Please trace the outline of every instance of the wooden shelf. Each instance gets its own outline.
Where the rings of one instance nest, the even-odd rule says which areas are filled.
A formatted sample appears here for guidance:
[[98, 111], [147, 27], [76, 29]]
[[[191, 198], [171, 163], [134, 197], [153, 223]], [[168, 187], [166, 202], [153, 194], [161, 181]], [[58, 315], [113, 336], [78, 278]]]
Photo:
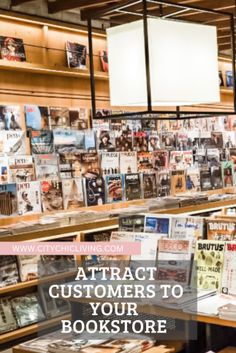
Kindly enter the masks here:
[[[75, 69], [73, 69], [61, 66], [47, 66], [39, 64], [35, 64], [27, 62], [15, 62], [0, 60], [0, 70], [4, 70], [13, 71], [33, 73], [40, 74], [62, 76], [77, 78], [89, 79], [90, 78], [90, 74], [89, 70]], [[102, 72], [96, 71], [95, 74], [95, 78], [98, 80], [108, 80], [108, 74]]]
[[30, 325], [26, 327], [20, 328], [10, 332], [5, 333], [0, 335], [0, 343], [2, 344], [10, 342], [20, 338], [26, 337], [39, 332], [39, 330], [41, 331], [58, 325], [59, 324], [61, 320], [69, 320], [71, 316], [70, 314], [65, 314], [67, 315], [60, 316], [52, 319], [46, 320], [40, 323]]
[[73, 271], [69, 272], [65, 272], [52, 275], [48, 276], [42, 278], [29, 281], [25, 282], [20, 282], [16, 284], [0, 288], [0, 296], [7, 294], [9, 294], [12, 292], [16, 292], [27, 288], [34, 287], [47, 283], [52, 281], [50, 280], [57, 281], [65, 278], [69, 278], [72, 277], [76, 275], [76, 271]]

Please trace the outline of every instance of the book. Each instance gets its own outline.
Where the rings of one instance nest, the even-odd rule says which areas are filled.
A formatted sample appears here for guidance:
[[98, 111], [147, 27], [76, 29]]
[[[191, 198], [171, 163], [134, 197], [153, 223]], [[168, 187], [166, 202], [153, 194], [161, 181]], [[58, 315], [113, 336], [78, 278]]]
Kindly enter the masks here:
[[9, 182], [9, 173], [8, 158], [4, 156], [0, 156], [0, 184]]
[[53, 132], [48, 130], [42, 130], [38, 131], [31, 131], [30, 135], [31, 151], [34, 154], [46, 154], [53, 153], [54, 151], [54, 145], [53, 136]]
[[210, 240], [231, 241], [236, 240], [236, 224], [234, 221], [226, 220], [212, 219], [214, 220], [206, 220], [207, 228], [207, 239]]
[[0, 216], [15, 216], [18, 214], [17, 201], [17, 190], [15, 182], [10, 184], [6, 184], [0, 185]]
[[140, 151], [142, 152], [137, 152], [138, 171], [138, 172], [143, 173], [153, 172], [152, 154], [152, 152], [148, 152]]
[[137, 152], [133, 151], [131, 152], [120, 152], [120, 173], [124, 174], [133, 173], [137, 173]]
[[147, 214], [145, 217], [145, 221], [144, 232], [149, 233], [153, 233], [158, 234], [164, 237], [168, 237], [169, 236], [170, 228], [170, 218], [166, 216], [162, 215], [155, 215]]
[[221, 292], [226, 295], [230, 295], [235, 296], [236, 294], [236, 285], [235, 281], [236, 271], [236, 258], [235, 254], [236, 250], [236, 241], [230, 241], [225, 244], [225, 246], [224, 261], [222, 275]]
[[110, 152], [115, 151], [115, 132], [113, 131], [106, 131], [102, 130], [97, 132], [97, 142], [98, 150], [103, 151]]
[[22, 183], [22, 182], [17, 184], [17, 193], [18, 207], [18, 211], [19, 215], [30, 214], [34, 214], [41, 213], [42, 210], [41, 205], [41, 201], [40, 182], [38, 181], [33, 181], [31, 182], [26, 182]]
[[152, 153], [152, 157], [153, 169], [157, 171], [165, 169], [168, 169], [168, 151], [162, 150], [157, 150], [159, 151], [155, 151]]
[[142, 177], [143, 193], [143, 197], [144, 199], [155, 198], [157, 197], [157, 177], [156, 173], [143, 173]]
[[101, 171], [100, 166], [99, 159], [99, 155], [96, 153], [82, 153], [81, 156], [81, 174], [86, 177], [88, 174], [90, 178], [91, 173], [92, 174], [99, 175]]
[[16, 256], [12, 256], [11, 255], [7, 256], [0, 256], [0, 288], [7, 287], [5, 286], [13, 285], [19, 282], [19, 275], [18, 271], [17, 262]]
[[71, 68], [82, 69], [86, 69], [87, 49], [88, 48], [84, 45], [78, 43], [67, 41], [66, 44], [67, 57], [68, 67]]
[[129, 174], [125, 174], [125, 197], [126, 201], [141, 199], [142, 190], [141, 185], [140, 175], [137, 173], [131, 173]]
[[38, 255], [22, 255], [17, 257], [17, 262], [18, 260], [20, 278], [22, 282], [30, 281], [38, 278], [39, 276], [40, 256]]
[[60, 178], [63, 179], [79, 178], [82, 176], [81, 171], [81, 154], [80, 152], [78, 153], [60, 153], [59, 156], [59, 166]]
[[34, 181], [35, 179], [35, 172], [34, 168], [33, 157], [29, 155], [20, 155], [22, 156], [14, 157], [10, 157], [8, 158], [9, 168], [9, 181], [14, 183], [23, 182], [27, 182]]
[[11, 105], [8, 105], [4, 106], [0, 106], [0, 130], [22, 130], [22, 124], [20, 110], [20, 106]]
[[12, 310], [11, 303], [9, 298], [8, 298], [5, 297], [0, 299], [0, 334], [7, 333], [5, 332], [10, 332], [14, 330], [18, 327], [15, 316]]
[[223, 162], [222, 163], [222, 172], [223, 186], [226, 187], [232, 187], [234, 183], [234, 165], [232, 161], [225, 161]]
[[171, 230], [170, 234], [171, 238], [178, 239], [187, 239], [194, 243], [198, 240], [201, 240], [203, 237], [204, 223], [204, 219], [200, 217], [183, 216], [179, 216], [177, 217], [175, 216], [171, 218]]
[[145, 216], [143, 215], [137, 214], [139, 215], [135, 215], [131, 214], [133, 215], [120, 215], [119, 218], [119, 231], [130, 232], [144, 232], [144, 226]]
[[3, 60], [15, 62], [22, 62], [26, 61], [26, 57], [24, 45], [23, 40], [19, 38], [12, 37], [0, 36], [0, 59]]
[[58, 180], [59, 178], [59, 174], [58, 159], [56, 154], [38, 154], [34, 156], [35, 166], [36, 176], [37, 180], [49, 180], [47, 179], [54, 180]]
[[106, 202], [109, 203], [113, 203], [122, 201], [124, 196], [124, 176], [121, 174], [114, 174], [112, 175], [106, 175], [105, 177], [106, 197]]
[[189, 282], [190, 269], [191, 261], [191, 241], [184, 239], [173, 239], [161, 238], [158, 242], [158, 250], [157, 273], [157, 281], [168, 283], [179, 283], [183, 286], [187, 286]]
[[100, 156], [101, 162], [101, 170], [103, 175], [118, 174], [119, 172], [119, 153], [117, 152], [101, 152]]
[[46, 181], [42, 181], [41, 184], [42, 205], [44, 213], [45, 212], [50, 211], [58, 211], [63, 209], [62, 185], [62, 182], [54, 180], [50, 180]]
[[26, 128], [30, 130], [40, 131], [41, 130], [49, 130], [50, 125], [49, 124], [49, 112], [48, 107], [44, 106], [30, 105], [26, 105], [24, 108], [25, 114], [25, 118]]
[[143, 131], [133, 132], [133, 149], [138, 152], [147, 152], [148, 150], [148, 136], [147, 132]]
[[186, 173], [186, 191], [190, 191], [197, 192], [201, 190], [200, 179], [200, 173], [198, 168], [194, 168], [194, 167], [192, 168], [187, 168]]
[[99, 175], [88, 172], [87, 172], [83, 180], [84, 184], [84, 190], [85, 200], [86, 206], [92, 206], [105, 204], [105, 183], [103, 178]]
[[99, 53], [99, 55], [101, 63], [102, 69], [104, 72], [108, 72], [108, 54], [107, 50], [100, 50]]
[[70, 127], [73, 129], [78, 130], [76, 129], [81, 130], [88, 129], [88, 112], [86, 108], [80, 108], [76, 109], [72, 108], [74, 109], [69, 109], [69, 113]]
[[39, 302], [39, 299], [36, 293], [31, 293], [33, 294], [28, 294], [23, 296], [11, 298], [11, 306], [17, 320], [17, 324], [21, 327], [27, 326], [34, 323], [37, 323], [44, 320], [45, 319], [45, 315], [43, 313], [41, 306]]
[[171, 181], [170, 174], [169, 170], [161, 170], [157, 175], [157, 184], [158, 196], [161, 197], [165, 197], [170, 195], [171, 187]]
[[185, 171], [183, 170], [173, 170], [171, 173], [171, 193], [174, 195], [180, 193], [186, 192], [186, 186]]
[[206, 167], [207, 168], [201, 168], [200, 171], [200, 178], [201, 186], [201, 190], [204, 191], [212, 190], [211, 175], [210, 169]]
[[221, 241], [207, 240], [201, 240], [196, 243], [194, 262], [194, 268], [192, 272], [191, 283], [192, 287], [201, 290], [219, 290], [221, 287], [221, 282], [223, 266], [224, 257], [224, 253], [225, 243]]
[[81, 178], [73, 178], [75, 179], [70, 179], [62, 180], [63, 203], [63, 207], [65, 210], [69, 210], [78, 208], [84, 206], [83, 187]]
[[85, 147], [85, 135], [83, 130], [81, 130], [55, 129], [54, 131], [53, 129], [54, 143], [55, 149], [57, 153], [78, 153], [84, 151]]
[[49, 108], [50, 114], [50, 123], [51, 129], [66, 129], [70, 127], [70, 123], [69, 110], [67, 107], [51, 107]]
[[25, 132], [16, 130], [14, 131], [10, 130], [8, 131], [0, 131], [0, 154], [15, 155], [22, 155], [26, 154]]
[[232, 71], [230, 70], [226, 70], [226, 87], [231, 88], [233, 88], [233, 78]]
[[41, 285], [39, 289], [40, 297], [42, 301], [42, 306], [43, 310], [46, 315], [47, 318], [54, 318], [58, 316], [60, 316], [64, 314], [69, 313], [70, 309], [70, 305], [68, 300], [64, 300], [60, 298], [53, 298], [49, 295], [50, 283], [49, 285], [45, 284], [47, 285]]

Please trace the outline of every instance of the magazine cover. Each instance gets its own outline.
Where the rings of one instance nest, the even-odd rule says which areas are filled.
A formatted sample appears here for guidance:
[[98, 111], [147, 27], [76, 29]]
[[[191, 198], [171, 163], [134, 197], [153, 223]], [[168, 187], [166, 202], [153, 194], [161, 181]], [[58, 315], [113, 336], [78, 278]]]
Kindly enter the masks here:
[[149, 233], [153, 233], [161, 235], [164, 237], [168, 237], [169, 236], [170, 228], [170, 218], [164, 215], [157, 215], [147, 214], [145, 217], [145, 221], [144, 232]]
[[203, 238], [204, 224], [204, 218], [200, 217], [183, 216], [180, 216], [176, 217], [172, 217], [171, 222], [171, 230], [170, 234], [172, 238], [177, 239], [187, 239], [195, 243], [197, 240], [201, 240]]
[[86, 108], [80, 108], [76, 109], [70, 109], [69, 112], [69, 116], [70, 124], [71, 128], [77, 130], [77, 129], [80, 130], [88, 129], [88, 112]]
[[0, 301], [0, 334], [1, 334], [15, 330], [18, 327], [14, 313], [13, 313], [11, 305], [10, 300], [9, 298], [1, 298]]
[[0, 154], [17, 155], [22, 155], [26, 154], [25, 132], [21, 131], [0, 131]]
[[169, 157], [168, 151], [162, 150], [158, 150], [160, 151], [154, 151], [152, 154], [152, 161], [154, 170], [159, 171], [159, 170], [168, 169], [168, 155]]
[[165, 197], [170, 195], [171, 185], [170, 171], [168, 170], [163, 170], [158, 173], [157, 174], [157, 183], [158, 197]]
[[132, 260], [131, 267], [133, 268], [137, 267], [142, 266], [145, 261], [148, 261], [148, 265], [151, 266], [156, 266], [156, 261], [158, 248], [158, 244], [159, 238], [160, 240], [162, 236], [158, 234], [143, 233], [139, 233], [135, 232], [134, 235], [134, 242], [140, 242], [142, 243], [141, 248], [141, 254], [139, 255], [131, 255], [131, 262]]
[[83, 180], [84, 184], [84, 191], [86, 206], [92, 206], [105, 204], [105, 184], [104, 179], [100, 176], [99, 175], [88, 172], [87, 172]]
[[41, 189], [43, 212], [52, 211], [58, 211], [63, 209], [62, 185], [62, 182], [51, 180], [53, 181], [42, 181], [41, 184]]
[[212, 149], [215, 145], [215, 148], [223, 148], [223, 136], [222, 132], [217, 132], [213, 131], [215, 132], [211, 132], [211, 141]]
[[119, 153], [117, 152], [103, 152], [100, 154], [101, 164], [101, 168], [103, 175], [118, 174], [119, 174]]
[[83, 176], [87, 176], [87, 174], [100, 174], [101, 168], [100, 170], [99, 155], [96, 153], [82, 153], [81, 156], [81, 173]]
[[138, 170], [138, 172], [143, 173], [153, 172], [152, 154], [152, 152], [137, 152]]
[[112, 203], [119, 202], [123, 200], [124, 192], [124, 176], [121, 174], [107, 175], [105, 177], [106, 195], [106, 199], [107, 203]]
[[193, 152], [191, 151], [183, 151], [183, 167], [186, 168], [191, 168], [193, 165]]
[[135, 215], [133, 214], [131, 215], [120, 215], [119, 218], [119, 231], [130, 232], [144, 232], [144, 226], [145, 216], [140, 214]]
[[226, 149], [232, 148], [236, 146], [236, 135], [235, 131], [224, 131], [223, 134], [223, 144], [224, 148], [228, 148]]
[[195, 153], [194, 156], [194, 161], [196, 165], [196, 166], [201, 167], [202, 167], [206, 166], [207, 162], [206, 151], [207, 150], [203, 149], [198, 148]]
[[217, 166], [213, 166], [210, 168], [211, 178], [212, 189], [219, 189], [223, 188], [222, 174], [222, 170], [221, 165]]
[[54, 149], [53, 132], [48, 130], [43, 130], [39, 131], [31, 131], [30, 135], [31, 149], [32, 153], [35, 154], [46, 154], [53, 153], [54, 151]]
[[19, 215], [30, 214], [42, 213], [41, 202], [40, 181], [34, 181], [32, 182], [17, 183], [17, 191], [18, 209]]
[[110, 152], [115, 151], [115, 132], [113, 131], [106, 131], [102, 130], [97, 132], [97, 146], [100, 151]]
[[8, 105], [6, 106], [0, 106], [0, 130], [21, 130], [22, 128], [22, 124], [20, 110], [20, 106], [12, 106]]
[[220, 162], [220, 153], [219, 149], [215, 148], [211, 149], [207, 149], [207, 158], [208, 166], [210, 167], [215, 166], [219, 166]]
[[188, 132], [178, 132], [176, 135], [176, 149], [180, 151], [187, 151], [191, 149], [192, 147], [191, 139], [189, 139], [188, 134]]
[[140, 177], [141, 176], [137, 173], [132, 173], [130, 174], [125, 174], [125, 197], [126, 201], [141, 199], [142, 191]]
[[93, 129], [84, 129], [84, 149], [88, 152], [96, 152], [96, 142], [95, 133]]
[[59, 156], [59, 164], [60, 178], [63, 179], [79, 178], [82, 176], [81, 171], [81, 153], [60, 153]]
[[189, 285], [190, 268], [191, 252], [192, 247], [190, 241], [186, 239], [171, 239], [163, 238], [158, 241], [158, 249], [157, 272], [157, 281], [168, 283], [168, 282], [172, 283], [173, 282], [181, 283], [183, 285]]
[[133, 149], [138, 152], [144, 152], [148, 151], [148, 136], [147, 132], [143, 131], [133, 132]]
[[49, 112], [48, 107], [43, 106], [31, 105], [27, 105], [24, 107], [25, 115], [26, 128], [29, 129], [37, 131], [44, 130], [49, 130], [50, 127], [49, 122]]
[[175, 146], [175, 135], [171, 132], [163, 132], [162, 135], [162, 148], [165, 149], [169, 150], [173, 150]]
[[21, 182], [27, 182], [34, 181], [35, 179], [35, 172], [34, 168], [33, 157], [29, 155], [21, 155], [23, 156], [13, 157], [9, 157], [8, 161], [9, 163], [9, 178], [10, 182], [16, 183]]
[[48, 318], [54, 318], [58, 316], [60, 316], [64, 314], [69, 313], [70, 309], [70, 305], [68, 300], [64, 300], [59, 298], [56, 299], [51, 297], [49, 294], [50, 286], [52, 285], [48, 284], [44, 284], [46, 285], [41, 285], [39, 289], [40, 297], [42, 301], [42, 306], [47, 317]]
[[186, 191], [191, 191], [196, 192], [201, 191], [200, 177], [200, 173], [198, 168], [187, 168], [186, 173]]
[[153, 152], [153, 151], [157, 151], [161, 149], [161, 140], [159, 135], [153, 133], [148, 135], [148, 151]]
[[0, 36], [0, 59], [3, 60], [15, 62], [22, 62], [26, 61], [26, 57], [24, 45], [23, 40], [18, 38]]
[[22, 327], [27, 326], [31, 324], [39, 322], [45, 319], [45, 317], [41, 308], [37, 294], [32, 293], [19, 297], [15, 297], [11, 299], [11, 301], [12, 309], [14, 313], [18, 323], [19, 327]]
[[17, 257], [17, 262], [18, 260], [20, 278], [22, 282], [30, 281], [38, 278], [39, 274], [40, 255], [33, 255], [35, 256], [29, 255], [22, 255]]
[[99, 53], [99, 55], [101, 63], [102, 69], [104, 72], [108, 72], [108, 54], [107, 50], [100, 50]]
[[17, 201], [17, 190], [16, 185], [17, 184], [14, 183], [10, 184], [6, 184], [0, 185], [0, 216], [15, 216], [18, 214]]
[[3, 156], [0, 156], [0, 183], [7, 183], [9, 180], [9, 173], [8, 158]]
[[67, 210], [76, 209], [80, 207], [84, 206], [83, 190], [82, 179], [80, 178], [76, 178], [72, 179], [67, 179], [62, 181], [63, 202], [64, 209]]
[[87, 49], [88, 48], [84, 45], [78, 43], [72, 42], [67, 41], [66, 44], [67, 58], [68, 66], [69, 68], [86, 69]]
[[[13, 285], [19, 282], [19, 275], [18, 271], [17, 262], [16, 256], [8, 256], [4, 255], [6, 256], [0, 256], [0, 288], [7, 287], [5, 286]], [[1, 313], [0, 315], [1, 317]]]
[[156, 173], [143, 173], [142, 177], [143, 193], [143, 197], [144, 199], [155, 198], [157, 197], [157, 177]]
[[83, 130], [75, 130], [59, 129], [55, 129], [57, 130], [53, 130], [54, 142], [55, 149], [57, 153], [77, 153], [83, 151], [85, 148], [85, 135]]
[[171, 191], [172, 195], [174, 195], [180, 193], [186, 192], [186, 186], [185, 171], [183, 170], [178, 170], [176, 171], [172, 171], [171, 174]]
[[221, 292], [226, 295], [230, 295], [235, 296], [236, 294], [236, 285], [235, 281], [236, 271], [236, 258], [235, 254], [236, 248], [236, 241], [230, 241], [225, 244], [224, 264], [223, 267], [222, 277]]
[[179, 169], [183, 169], [184, 166], [183, 153], [182, 151], [170, 151], [170, 156], [169, 165], [170, 169], [174, 170]]
[[128, 130], [122, 130], [120, 135], [116, 137], [115, 141], [116, 143], [115, 150], [121, 152], [126, 152], [124, 151], [131, 152], [133, 148], [133, 146], [132, 131]]
[[234, 183], [234, 165], [232, 161], [225, 161], [223, 162], [222, 163], [222, 172], [223, 186], [226, 187], [232, 187]]
[[35, 165], [36, 175], [37, 180], [46, 180], [50, 179], [51, 180], [58, 180], [59, 178], [59, 174], [58, 159], [56, 154], [38, 154], [34, 156]]
[[120, 152], [120, 173], [125, 174], [133, 173], [137, 173], [137, 152], [133, 151], [131, 152]]
[[207, 239], [209, 240], [232, 241], [236, 240], [236, 225], [235, 221], [214, 219], [215, 220], [208, 220], [206, 221], [207, 227]]
[[66, 129], [70, 127], [70, 120], [69, 113], [69, 109], [65, 107], [51, 107], [49, 108], [50, 112], [50, 123], [51, 129]]
[[196, 246], [194, 260], [194, 269], [191, 277], [192, 287], [197, 287], [198, 290], [219, 290], [221, 287], [221, 282], [223, 266], [224, 257], [224, 253], [225, 243], [221, 241], [205, 240], [197, 241]]
[[201, 190], [204, 191], [212, 190], [211, 176], [211, 172], [209, 168], [204, 168], [200, 169], [200, 178], [201, 186]]

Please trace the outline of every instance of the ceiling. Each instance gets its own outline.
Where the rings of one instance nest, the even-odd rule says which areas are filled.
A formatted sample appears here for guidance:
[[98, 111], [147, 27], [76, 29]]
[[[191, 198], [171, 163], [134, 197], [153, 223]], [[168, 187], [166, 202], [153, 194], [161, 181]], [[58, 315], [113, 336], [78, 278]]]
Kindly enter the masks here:
[[[88, 18], [95, 18], [98, 20], [92, 23], [94, 27], [101, 27], [120, 24], [136, 20], [140, 17], [142, 11], [142, 5], [138, 1], [129, 7], [128, 4], [136, 1], [126, 0], [0, 0], [0, 7], [10, 10], [26, 13], [40, 14], [45, 17], [65, 20], [72, 23], [85, 24]], [[228, 53], [231, 49], [230, 22], [227, 16], [192, 10], [188, 10], [174, 6], [177, 4], [215, 10], [227, 13], [233, 14], [236, 21], [236, 0], [166, 0], [174, 5], [160, 4], [159, 0], [147, 0], [148, 14], [156, 16], [161, 16], [213, 25], [217, 26], [218, 35], [219, 51], [223, 53]], [[127, 5], [125, 8], [119, 8], [123, 4]], [[110, 13], [103, 15], [110, 10]]]

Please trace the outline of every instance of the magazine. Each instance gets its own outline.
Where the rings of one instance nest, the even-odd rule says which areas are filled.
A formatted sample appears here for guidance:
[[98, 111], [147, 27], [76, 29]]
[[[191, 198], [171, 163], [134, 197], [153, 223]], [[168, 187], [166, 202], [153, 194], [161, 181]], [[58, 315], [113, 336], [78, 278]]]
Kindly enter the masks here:
[[117, 152], [103, 152], [100, 154], [101, 160], [101, 168], [103, 175], [118, 174], [119, 172], [119, 153]]
[[160, 136], [156, 133], [157, 134], [151, 133], [153, 134], [149, 134], [148, 139], [148, 151], [152, 152], [155, 151], [160, 150], [161, 148], [161, 143]]
[[80, 178], [82, 174], [81, 173], [81, 153], [60, 153], [59, 156], [59, 164], [60, 178], [63, 179]]
[[165, 149], [169, 150], [173, 150], [175, 146], [175, 135], [171, 132], [165, 132], [163, 133], [162, 134], [162, 148]]
[[148, 136], [147, 132], [143, 131], [133, 132], [133, 149], [138, 152], [147, 152], [148, 150]]
[[184, 167], [183, 152], [181, 151], [170, 151], [170, 156], [169, 165], [170, 169], [174, 170], [179, 169], [183, 169]]
[[225, 244], [224, 262], [222, 275], [221, 292], [226, 295], [230, 295], [235, 296], [236, 294], [236, 285], [235, 281], [236, 271], [236, 258], [235, 254], [236, 248], [236, 242], [234, 241], [230, 241]]
[[193, 165], [193, 152], [191, 151], [183, 151], [183, 167], [186, 168], [191, 168]]
[[137, 173], [131, 173], [129, 174], [125, 174], [125, 197], [126, 201], [141, 199], [142, 191], [140, 177], [141, 176]]
[[17, 320], [19, 327], [22, 327], [27, 326], [34, 323], [37, 323], [45, 319], [45, 317], [41, 308], [37, 294], [31, 293], [33, 294], [29, 294], [19, 297], [15, 297], [11, 299], [11, 306]]
[[8, 256], [4, 255], [6, 256], [0, 256], [0, 288], [7, 287], [5, 286], [13, 285], [19, 282], [19, 275], [18, 271], [17, 262], [16, 256]]
[[171, 233], [170, 231], [171, 238], [178, 239], [187, 239], [191, 241], [193, 245], [194, 245], [197, 240], [201, 240], [203, 237], [204, 223], [204, 219], [200, 217], [180, 216], [176, 217], [172, 217], [171, 222]]
[[131, 152], [133, 148], [132, 131], [128, 130], [122, 130], [120, 135], [116, 137], [115, 141], [116, 143], [115, 150], [121, 152]]
[[226, 86], [229, 88], [233, 88], [233, 78], [232, 71], [230, 70], [226, 70]]
[[10, 299], [5, 297], [0, 299], [0, 334], [13, 331], [13, 330], [17, 329], [17, 324], [16, 319], [11, 306]]
[[57, 130], [53, 130], [54, 142], [55, 149], [57, 153], [78, 153], [84, 150], [85, 148], [85, 135], [83, 130], [73, 130], [59, 129], [55, 129]]
[[100, 174], [101, 169], [100, 168], [99, 157], [97, 153], [82, 153], [81, 156], [81, 172], [82, 176], [86, 176], [92, 174]]
[[36, 174], [37, 180], [49, 180], [47, 179], [54, 180], [58, 180], [59, 178], [58, 158], [56, 154], [38, 154], [34, 156]]
[[52, 181], [47, 180], [49, 181], [42, 181], [41, 184], [42, 204], [44, 213], [45, 212], [50, 211], [58, 211], [63, 209], [62, 185], [62, 182], [52, 180]]
[[152, 154], [152, 152], [139, 152], [137, 153], [138, 167], [138, 172], [143, 173], [153, 172]]
[[107, 50], [100, 50], [99, 53], [102, 69], [104, 72], [108, 72], [108, 54]]
[[51, 129], [65, 129], [70, 128], [70, 124], [69, 109], [65, 107], [50, 107], [50, 123]]
[[220, 162], [220, 153], [219, 149], [215, 148], [211, 148], [213, 149], [207, 149], [207, 158], [208, 166], [211, 167], [219, 166]]
[[84, 129], [84, 149], [88, 152], [96, 152], [96, 143], [95, 134], [93, 130], [91, 129]]
[[42, 130], [40, 131], [31, 131], [30, 135], [31, 149], [32, 153], [35, 154], [46, 154], [53, 153], [54, 151], [53, 132], [48, 130]]
[[69, 110], [69, 114], [70, 126], [71, 128], [77, 130], [81, 130], [88, 129], [88, 112], [86, 108], [82, 108], [74, 109], [74, 108]]
[[211, 178], [212, 189], [219, 189], [223, 188], [222, 174], [222, 170], [221, 165], [217, 166], [213, 166], [210, 168]]
[[21, 130], [22, 128], [22, 124], [20, 110], [20, 106], [12, 106], [8, 105], [6, 106], [0, 106], [0, 130]]
[[200, 174], [201, 190], [203, 191], [207, 191], [212, 189], [211, 177], [211, 173], [209, 168], [204, 168], [200, 169]]
[[40, 286], [39, 290], [40, 296], [42, 300], [42, 306], [47, 317], [48, 318], [53, 318], [70, 312], [70, 306], [69, 301], [58, 298], [57, 299], [53, 298], [49, 295], [50, 284], [46, 285], [44, 285]]
[[30, 214], [34, 214], [41, 213], [42, 209], [41, 208], [41, 199], [40, 186], [40, 182], [39, 181], [35, 181], [31, 182], [17, 183], [17, 191], [18, 209], [19, 215]]
[[157, 184], [158, 196], [161, 197], [165, 197], [170, 195], [171, 187], [171, 181], [170, 174], [169, 170], [161, 170], [157, 175]]
[[86, 174], [83, 180], [84, 184], [84, 191], [86, 206], [92, 206], [105, 204], [105, 186], [104, 179], [100, 176], [99, 175], [88, 172], [86, 172]]
[[115, 138], [115, 132], [113, 131], [108, 131], [102, 130], [97, 132], [97, 144], [98, 150], [102, 151], [109, 152], [115, 151], [115, 143], [116, 145]]
[[194, 168], [194, 167], [192, 168], [187, 168], [186, 173], [186, 191], [190, 191], [197, 192], [201, 190], [200, 179], [200, 173], [198, 168]]
[[26, 57], [24, 45], [23, 40], [18, 38], [0, 36], [0, 59], [3, 60], [15, 62], [22, 62], [26, 61]]
[[26, 128], [32, 130], [38, 131], [43, 130], [49, 130], [49, 114], [48, 107], [43, 106], [31, 105], [26, 105], [24, 108], [25, 112], [25, 116]]
[[121, 174], [116, 174], [111, 175], [106, 175], [105, 177], [106, 195], [106, 199], [107, 203], [112, 203], [119, 202], [123, 200], [124, 192], [124, 176]]
[[72, 42], [67, 41], [66, 44], [67, 58], [68, 66], [69, 68], [86, 69], [87, 49], [88, 48], [84, 45], [78, 43]]
[[172, 195], [174, 195], [180, 193], [186, 192], [186, 186], [185, 171], [183, 170], [178, 170], [176, 171], [172, 171], [171, 174], [171, 191]]
[[234, 165], [232, 161], [225, 161], [223, 162], [222, 163], [222, 172], [223, 186], [226, 187], [232, 187], [234, 183]]
[[15, 155], [22, 155], [26, 154], [25, 132], [21, 131], [0, 131], [0, 154]]
[[144, 232], [144, 226], [145, 216], [140, 214], [136, 215], [132, 215], [134, 214], [130, 215], [123, 215], [119, 216], [119, 231], [130, 232]]
[[236, 224], [234, 221], [226, 220], [221, 220], [216, 219], [212, 220], [208, 220], [206, 221], [207, 225], [207, 239], [210, 240], [231, 241], [236, 240]]
[[164, 215], [155, 215], [147, 214], [145, 217], [145, 221], [144, 232], [149, 233], [153, 233], [158, 234], [164, 237], [168, 237], [169, 236], [170, 228], [170, 218]]
[[9, 163], [9, 178], [10, 182], [16, 183], [21, 182], [27, 182], [34, 181], [35, 179], [35, 172], [34, 168], [33, 157], [29, 155], [21, 155], [23, 156], [13, 157], [9, 157], [8, 161]]
[[157, 197], [157, 177], [156, 173], [143, 173], [142, 177], [143, 193], [143, 197], [144, 199], [155, 198]]
[[40, 256], [38, 255], [22, 255], [17, 257], [17, 262], [18, 260], [20, 278], [22, 282], [30, 281], [38, 278], [39, 274]]
[[158, 150], [160, 151], [154, 151], [152, 154], [152, 161], [154, 170], [159, 171], [159, 170], [168, 169], [168, 151], [162, 150]]
[[133, 151], [134, 152], [120, 152], [120, 173], [125, 174], [133, 173], [137, 173], [137, 152]]
[[3, 156], [0, 156], [0, 184], [9, 182], [9, 173], [8, 158]]
[[63, 205], [65, 210], [69, 210], [78, 208], [84, 206], [83, 189], [82, 183], [82, 179], [80, 178], [75, 178], [73, 179], [67, 179], [62, 181], [63, 201]]
[[194, 160], [198, 167], [203, 167], [207, 164], [206, 151], [207, 150], [198, 148], [196, 151], [194, 156]]
[[6, 184], [0, 185], [0, 216], [15, 216], [18, 214], [17, 201], [17, 190], [15, 182], [10, 184]]

